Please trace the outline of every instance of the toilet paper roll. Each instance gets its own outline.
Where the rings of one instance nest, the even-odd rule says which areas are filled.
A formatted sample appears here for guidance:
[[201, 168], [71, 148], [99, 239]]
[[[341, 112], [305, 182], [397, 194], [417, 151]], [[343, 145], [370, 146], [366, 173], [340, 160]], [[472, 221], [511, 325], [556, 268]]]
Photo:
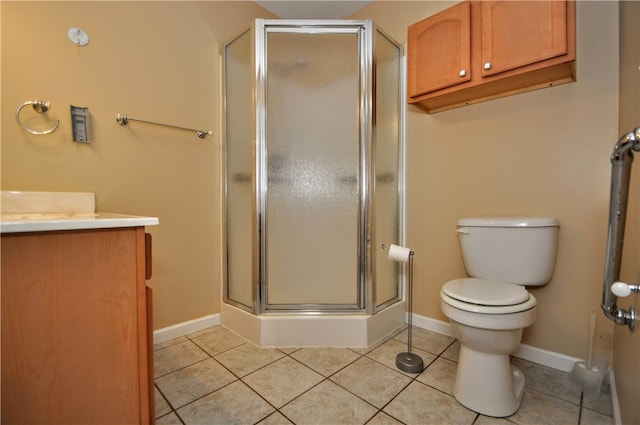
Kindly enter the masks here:
[[392, 244], [389, 249], [388, 258], [390, 260], [402, 262], [408, 262], [411, 251], [409, 248]]

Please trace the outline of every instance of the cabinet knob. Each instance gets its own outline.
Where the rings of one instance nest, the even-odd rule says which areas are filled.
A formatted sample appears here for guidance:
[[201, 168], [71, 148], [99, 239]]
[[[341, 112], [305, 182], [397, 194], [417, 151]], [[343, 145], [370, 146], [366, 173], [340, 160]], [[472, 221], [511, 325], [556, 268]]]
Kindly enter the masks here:
[[484, 70], [488, 70], [491, 69], [492, 65], [490, 62], [485, 62], [484, 66]]
[[467, 71], [464, 69], [463, 69], [459, 71], [459, 76], [461, 77], [465, 77], [467, 75]]

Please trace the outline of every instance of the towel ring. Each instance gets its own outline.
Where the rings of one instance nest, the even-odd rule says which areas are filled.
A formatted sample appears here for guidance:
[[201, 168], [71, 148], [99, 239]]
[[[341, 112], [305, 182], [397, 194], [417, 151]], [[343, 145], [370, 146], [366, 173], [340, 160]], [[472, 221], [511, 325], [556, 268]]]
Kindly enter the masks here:
[[16, 119], [18, 123], [22, 128], [30, 133], [37, 135], [45, 135], [51, 133], [57, 129], [59, 125], [60, 121], [58, 119], [54, 127], [49, 130], [39, 131], [32, 130], [24, 126], [20, 119], [20, 112], [24, 107], [28, 105], [32, 105], [34, 110], [39, 113], [45, 112], [49, 109], [50, 103], [38, 100], [33, 101], [27, 101], [22, 104], [17, 108], [16, 113]]

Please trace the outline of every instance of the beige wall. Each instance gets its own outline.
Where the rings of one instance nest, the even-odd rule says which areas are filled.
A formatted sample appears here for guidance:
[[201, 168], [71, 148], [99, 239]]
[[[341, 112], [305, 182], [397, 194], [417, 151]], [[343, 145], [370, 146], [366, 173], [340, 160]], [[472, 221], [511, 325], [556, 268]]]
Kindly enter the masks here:
[[[640, 126], [640, 29], [637, 24], [640, 20], [640, 2], [626, 1], [620, 3], [620, 107], [619, 126], [621, 135]], [[613, 363], [621, 413], [622, 424], [640, 424], [640, 380], [640, 332], [636, 323], [636, 331], [632, 334], [626, 326], [616, 326], [614, 334], [614, 350]], [[638, 163], [639, 154], [636, 153], [632, 173], [625, 234], [625, 240], [621, 271], [621, 280], [628, 282], [640, 282], [640, 171]], [[630, 299], [618, 299], [618, 304], [623, 308], [628, 309], [630, 305], [634, 305], [637, 313], [640, 307], [639, 296], [634, 296]]]
[[[249, 25], [255, 17], [273, 17], [251, 2], [20, 2], [2, 1], [1, 136], [2, 190], [81, 191], [96, 192], [98, 210], [159, 217], [161, 225], [149, 229], [154, 238], [153, 275], [155, 329], [218, 312], [220, 300], [220, 157], [221, 153], [219, 52], [223, 44]], [[49, 136], [33, 136], [19, 128], [15, 120], [15, 108], [29, 98], [52, 102], [47, 116], [61, 120], [60, 128]], [[91, 115], [92, 143], [87, 145], [71, 142], [69, 105], [88, 107]], [[115, 119], [117, 113], [159, 122], [213, 130], [213, 136], [200, 141], [195, 134], [131, 122], [127, 127], [118, 126]], [[91, 36], [89, 45], [79, 48], [68, 41], [67, 29], [79, 26]], [[25, 108], [20, 115], [36, 129], [46, 119]]]
[[[159, 216], [161, 225], [151, 230], [154, 236], [155, 329], [219, 312], [220, 296], [220, 106], [218, 51], [223, 44], [263, 11], [247, 2], [153, 3], [109, 2], [100, 3], [2, 2], [2, 189], [86, 191], [96, 192], [99, 210]], [[578, 3], [578, 82], [428, 116], [410, 106], [408, 116], [408, 243], [415, 251], [415, 313], [441, 320], [438, 290], [446, 280], [464, 275], [454, 228], [458, 217], [485, 215], [544, 215], [557, 217], [561, 224], [558, 262], [552, 283], [534, 291], [539, 301], [539, 321], [525, 332], [524, 343], [582, 358], [586, 352], [589, 311], [599, 305], [603, 269], [610, 167], [608, 158], [617, 136], [617, 6], [613, 2]], [[353, 17], [372, 19], [397, 40], [405, 43], [407, 25], [449, 6], [451, 2], [377, 1]], [[12, 111], [27, 99], [43, 99], [53, 102], [49, 115], [61, 118], [61, 129], [51, 136], [33, 137], [17, 127]], [[71, 143], [67, 107], [71, 104], [90, 107], [94, 143], [82, 145]], [[214, 129], [214, 136], [203, 141], [190, 134], [133, 123], [123, 129], [114, 122], [116, 113], [181, 125]], [[91, 35], [91, 44], [79, 49], [66, 40], [66, 29], [77, 25]], [[610, 344], [612, 329], [601, 319], [598, 340], [603, 348]]]
[[[577, 82], [431, 115], [409, 106], [408, 119], [407, 237], [409, 246], [415, 250], [415, 313], [446, 321], [439, 308], [439, 289], [447, 280], [465, 275], [455, 231], [456, 220], [461, 217], [484, 216], [536, 215], [558, 217], [560, 224], [559, 249], [554, 277], [547, 286], [531, 290], [538, 300], [538, 318], [533, 326], [525, 330], [523, 342], [537, 347], [578, 357], [587, 356], [589, 314], [592, 308], [599, 308], [604, 264], [610, 172], [609, 156], [618, 137], [617, 119], [618, 79], [617, 4], [613, 2], [588, 2], [577, 3]], [[399, 41], [406, 42], [406, 26], [451, 5], [451, 2], [389, 2], [374, 2], [355, 16], [374, 19], [378, 25]], [[600, 314], [598, 332], [599, 356], [609, 356], [612, 328]]]

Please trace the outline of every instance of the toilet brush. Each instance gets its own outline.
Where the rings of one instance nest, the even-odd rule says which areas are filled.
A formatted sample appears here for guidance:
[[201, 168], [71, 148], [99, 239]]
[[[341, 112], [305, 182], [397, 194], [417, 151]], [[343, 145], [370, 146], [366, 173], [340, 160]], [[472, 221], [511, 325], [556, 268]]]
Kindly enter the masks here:
[[408, 373], [420, 373], [424, 368], [424, 364], [421, 357], [412, 352], [412, 304], [413, 296], [412, 292], [413, 282], [413, 258], [414, 252], [407, 248], [394, 245], [388, 246], [383, 244], [382, 248], [389, 251], [388, 259], [408, 264], [409, 274], [407, 288], [407, 293], [408, 328], [407, 351], [399, 353], [396, 357], [396, 366], [402, 371]]
[[589, 341], [586, 363], [583, 361], [579, 361], [574, 364], [569, 376], [571, 382], [581, 387], [584, 392], [590, 394], [597, 394], [603, 381], [607, 364], [601, 361], [593, 362], [593, 349], [597, 317], [596, 314], [596, 309], [592, 309], [590, 318]]

